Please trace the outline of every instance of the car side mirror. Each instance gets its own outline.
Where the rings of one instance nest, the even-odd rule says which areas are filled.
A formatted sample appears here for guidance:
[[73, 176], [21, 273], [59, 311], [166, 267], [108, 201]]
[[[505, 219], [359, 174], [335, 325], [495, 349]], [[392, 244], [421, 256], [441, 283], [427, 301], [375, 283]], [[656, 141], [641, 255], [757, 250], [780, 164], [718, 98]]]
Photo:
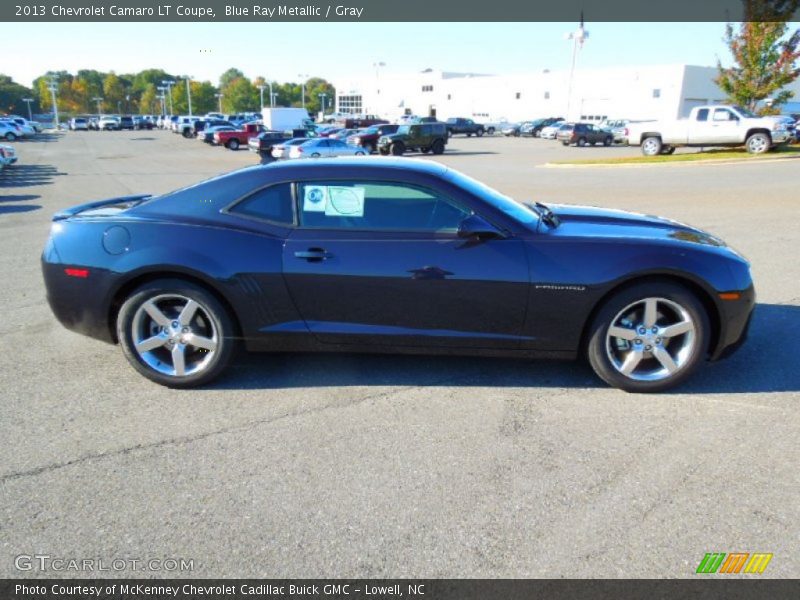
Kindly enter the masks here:
[[473, 214], [463, 219], [460, 223], [458, 229], [458, 236], [462, 238], [471, 238], [488, 239], [505, 237], [503, 233], [497, 228], [479, 215]]

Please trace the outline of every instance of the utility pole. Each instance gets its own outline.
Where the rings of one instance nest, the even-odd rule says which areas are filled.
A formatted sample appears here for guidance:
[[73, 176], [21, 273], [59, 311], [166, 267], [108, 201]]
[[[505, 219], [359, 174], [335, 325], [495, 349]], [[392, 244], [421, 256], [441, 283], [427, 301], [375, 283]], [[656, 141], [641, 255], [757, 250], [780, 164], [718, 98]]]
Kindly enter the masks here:
[[173, 107], [172, 98], [171, 87], [177, 83], [172, 80], [162, 80], [162, 85], [166, 87], [168, 93], [169, 101], [169, 107], [170, 115], [172, 115], [174, 111]]
[[326, 103], [327, 102], [325, 102], [328, 95], [327, 93], [320, 93], [318, 94], [321, 100], [321, 112], [324, 118]]
[[29, 121], [32, 121], [32, 116], [31, 103], [35, 100], [32, 98], [23, 98], [22, 100], [27, 104], [29, 115]]
[[305, 97], [306, 81], [309, 76], [308, 74], [297, 74], [301, 79], [301, 106], [305, 109]]
[[573, 82], [578, 53], [582, 48], [585, 41], [589, 36], [589, 32], [584, 27], [584, 22], [583, 13], [581, 10], [581, 18], [579, 27], [576, 31], [565, 34], [565, 39], [569, 40], [573, 40], [573, 50], [571, 67], [568, 86], [566, 119], [570, 120], [571, 116], [570, 112], [571, 108]]
[[260, 94], [260, 108], [263, 109], [264, 105], [264, 100], [263, 98], [264, 94], [264, 90], [265, 90], [267, 86], [263, 85], [259, 85], [258, 87]]
[[52, 76], [48, 86], [49, 91], [50, 90], [52, 99], [52, 103], [54, 114], [55, 128], [58, 129], [59, 123], [59, 118], [58, 111], [56, 94], [57, 90], [57, 76]]
[[218, 98], [219, 108], [219, 112], [222, 113], [222, 99], [224, 95], [222, 93], [218, 93], [214, 96]]
[[190, 84], [191, 76], [186, 75], [186, 80], [187, 97], [188, 105], [188, 112], [189, 116], [193, 116], [192, 109], [191, 97]]
[[96, 102], [97, 106], [97, 110], [98, 116], [102, 113], [101, 107], [101, 103], [104, 99], [101, 97], [96, 97], [92, 98], [92, 101]]

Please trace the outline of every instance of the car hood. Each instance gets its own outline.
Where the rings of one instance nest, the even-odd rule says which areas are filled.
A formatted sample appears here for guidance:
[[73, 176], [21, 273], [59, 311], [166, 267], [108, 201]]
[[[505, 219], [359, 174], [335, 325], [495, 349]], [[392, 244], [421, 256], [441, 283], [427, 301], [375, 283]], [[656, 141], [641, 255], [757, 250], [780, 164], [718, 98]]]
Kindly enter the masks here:
[[676, 221], [661, 217], [636, 213], [621, 210], [584, 206], [548, 204], [549, 208], [559, 217], [560, 225], [551, 231], [554, 235], [569, 237], [611, 238], [618, 239], [625, 238], [633, 241], [638, 239], [659, 240], [681, 244], [701, 245], [721, 248], [726, 246], [724, 241], [704, 231]]

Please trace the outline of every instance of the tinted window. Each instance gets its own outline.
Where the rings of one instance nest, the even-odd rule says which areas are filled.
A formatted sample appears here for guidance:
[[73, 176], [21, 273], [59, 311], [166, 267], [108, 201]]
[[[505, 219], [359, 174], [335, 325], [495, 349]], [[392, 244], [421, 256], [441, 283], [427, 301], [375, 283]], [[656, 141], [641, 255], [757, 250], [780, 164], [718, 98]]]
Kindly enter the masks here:
[[448, 199], [430, 189], [392, 182], [316, 182], [298, 184], [298, 195], [300, 222], [302, 226], [319, 228], [418, 231], [455, 231], [462, 220], [471, 213], [459, 207]]
[[709, 110], [707, 109], [700, 109], [697, 113], [697, 121], [707, 121], [708, 119]]
[[278, 223], [290, 225], [294, 224], [293, 211], [293, 203], [290, 184], [283, 183], [259, 190], [238, 203], [230, 210], [231, 213], [270, 221]]

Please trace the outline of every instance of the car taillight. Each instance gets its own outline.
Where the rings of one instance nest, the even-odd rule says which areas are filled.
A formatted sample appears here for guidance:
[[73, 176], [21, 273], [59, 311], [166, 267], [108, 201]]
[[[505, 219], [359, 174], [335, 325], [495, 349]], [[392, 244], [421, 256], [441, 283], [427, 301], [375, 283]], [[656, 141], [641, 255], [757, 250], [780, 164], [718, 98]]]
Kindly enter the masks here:
[[630, 129], [626, 128], [624, 130], [624, 135], [627, 136], [629, 135], [629, 130]]
[[302, 148], [300, 147], [298, 147], [297, 150], [298, 153], [301, 154], [304, 152]]
[[72, 277], [84, 278], [88, 278], [89, 274], [88, 269], [69, 268], [65, 268], [65, 274]]

